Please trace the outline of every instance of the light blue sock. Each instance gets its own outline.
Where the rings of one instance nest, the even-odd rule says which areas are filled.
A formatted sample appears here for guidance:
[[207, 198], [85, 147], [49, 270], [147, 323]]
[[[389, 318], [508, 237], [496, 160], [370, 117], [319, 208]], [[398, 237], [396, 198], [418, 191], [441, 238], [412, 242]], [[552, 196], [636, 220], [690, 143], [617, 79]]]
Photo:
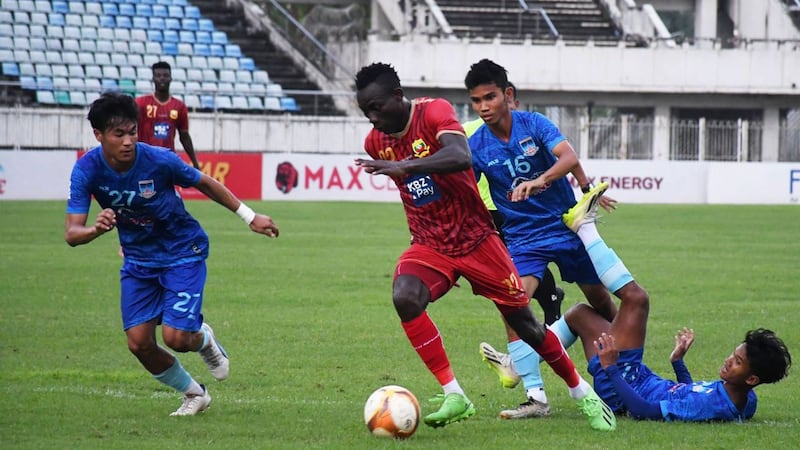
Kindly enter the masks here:
[[561, 342], [564, 348], [568, 348], [573, 345], [577, 341], [577, 337], [569, 328], [564, 317], [563, 316], [547, 327], [554, 332]]
[[610, 292], [614, 293], [634, 279], [621, 260], [612, 249], [608, 247], [602, 239], [597, 239], [586, 247], [589, 256], [602, 283]]
[[175, 389], [180, 392], [186, 392], [188, 389], [192, 381], [190, 374], [184, 369], [176, 357], [174, 364], [167, 370], [159, 374], [153, 375], [158, 381]]
[[539, 366], [540, 357], [528, 344], [521, 340], [517, 340], [512, 342], [508, 343], [508, 349], [514, 363], [515, 369], [522, 379], [525, 389], [528, 390], [535, 388], [540, 388], [544, 385]]

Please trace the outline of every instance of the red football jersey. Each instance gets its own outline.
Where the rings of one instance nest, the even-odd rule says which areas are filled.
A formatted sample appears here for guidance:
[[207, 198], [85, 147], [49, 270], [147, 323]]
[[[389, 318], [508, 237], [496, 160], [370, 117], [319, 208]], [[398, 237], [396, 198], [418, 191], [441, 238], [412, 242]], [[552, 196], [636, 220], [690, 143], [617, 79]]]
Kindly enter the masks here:
[[138, 134], [138, 140], [151, 145], [163, 147], [175, 151], [174, 138], [177, 131], [188, 131], [188, 111], [186, 105], [181, 101], [174, 97], [163, 103], [156, 99], [154, 95], [150, 94], [136, 98], [139, 111]]
[[[464, 171], [444, 174], [409, 174], [402, 178], [393, 178], [400, 192], [413, 242], [428, 246], [446, 255], [459, 256], [467, 254], [495, 230], [491, 217], [478, 192], [473, 171], [468, 169]], [[373, 159], [394, 160], [398, 161], [413, 158], [423, 158], [435, 153], [442, 147], [438, 139], [443, 133], [464, 134], [463, 128], [457, 119], [452, 105], [445, 99], [419, 98], [413, 100], [409, 123], [401, 136], [397, 137], [372, 129], [365, 139], [365, 150]]]

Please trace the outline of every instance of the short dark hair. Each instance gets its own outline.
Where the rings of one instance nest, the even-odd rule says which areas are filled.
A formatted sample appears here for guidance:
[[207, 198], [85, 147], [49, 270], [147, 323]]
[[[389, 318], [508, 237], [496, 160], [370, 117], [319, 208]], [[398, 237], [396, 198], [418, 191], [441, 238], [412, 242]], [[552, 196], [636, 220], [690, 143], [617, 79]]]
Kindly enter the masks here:
[[507, 72], [505, 68], [488, 59], [483, 59], [478, 62], [471, 65], [470, 69], [465, 78], [465, 85], [468, 91], [480, 85], [493, 83], [504, 91], [509, 85]]
[[134, 98], [129, 95], [116, 92], [109, 92], [104, 93], [92, 103], [87, 117], [90, 123], [93, 128], [103, 132], [112, 127], [128, 122], [138, 123], [138, 108]]
[[373, 83], [379, 83], [387, 92], [401, 87], [399, 78], [397, 73], [393, 66], [383, 63], [373, 63], [360, 69], [356, 75], [355, 81], [357, 90], [361, 90]]
[[171, 67], [169, 63], [165, 61], [158, 61], [151, 66], [152, 71], [154, 71], [157, 69], [165, 69], [170, 71], [171, 73]]
[[761, 383], [775, 383], [788, 375], [788, 371], [791, 366], [791, 356], [785, 344], [773, 331], [762, 328], [748, 331], [743, 342], [751, 370], [754, 375], [758, 376]]

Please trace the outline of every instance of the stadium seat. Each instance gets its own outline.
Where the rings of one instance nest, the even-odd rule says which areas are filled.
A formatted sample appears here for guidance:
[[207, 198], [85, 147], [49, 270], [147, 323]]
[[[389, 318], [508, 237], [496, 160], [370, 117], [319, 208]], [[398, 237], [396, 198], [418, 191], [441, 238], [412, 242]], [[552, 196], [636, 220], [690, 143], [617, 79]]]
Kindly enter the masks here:
[[161, 44], [157, 42], [153, 42], [147, 41], [149, 42], [145, 42], [145, 54], [151, 54], [158, 55], [162, 53], [162, 51]]
[[58, 0], [54, 0], [53, 2], [52, 0], [52, 8], [53, 12], [64, 14], [68, 13], [69, 11], [68, 3], [65, 1]]
[[162, 31], [161, 31], [157, 29], [149, 29], [146, 31], [147, 35], [147, 40], [152, 42], [159, 43], [164, 41], [163, 35]]
[[192, 31], [184, 30], [180, 30], [179, 33], [179, 41], [182, 43], [186, 43], [193, 44], [196, 42], [195, 39], [195, 33]]
[[282, 87], [280, 84], [274, 83], [270, 83], [266, 85], [267, 91], [267, 95], [271, 97], [281, 97], [283, 96], [283, 92]]
[[122, 16], [126, 16], [131, 17], [137, 15], [136, 13], [135, 6], [132, 4], [124, 3], [120, 3], [118, 8], [119, 10], [119, 14]]
[[227, 45], [228, 41], [226, 33], [218, 31], [215, 31], [211, 33], [212, 41], [212, 43], [217, 44], [223, 45]]
[[220, 58], [225, 56], [224, 49], [223, 45], [217, 44], [212, 44], [209, 46], [210, 50], [211, 56], [220, 57]]
[[217, 77], [216, 72], [212, 69], [202, 69], [202, 79], [205, 81], [212, 81], [216, 82], [217, 81]]
[[2, 62], [2, 74], [6, 76], [18, 77], [20, 75], [19, 70], [18, 64], [14, 62]]
[[[169, 64], [171, 65], [172, 69], [172, 76], [173, 80], [180, 81], [187, 81], [187, 77], [185, 69], [181, 68], [177, 68], [173, 60], [173, 62]], [[166, 60], [166, 58], [162, 58], [162, 60]]]
[[85, 79], [85, 73], [82, 65], [75, 64], [77, 65], [71, 65], [67, 66], [70, 78], [80, 78]]
[[183, 82], [181, 81], [173, 81], [171, 84], [171, 91], [176, 92], [185, 92], [185, 87]]
[[253, 83], [250, 85], [250, 89], [251, 95], [256, 96], [262, 97], [266, 95], [266, 84], [264, 83]]
[[[64, 27], [58, 26], [48, 25], [46, 28], [46, 34], [49, 39], [60, 39], [64, 37]], [[0, 23], [0, 35], [3, 35], [2, 27]]]
[[152, 78], [152, 71], [149, 65], [143, 64], [136, 67], [137, 79], [140, 80], [145, 80], [149, 82]]
[[199, 44], [203, 44], [207, 45], [212, 43], [211, 37], [211, 33], [210, 33], [206, 31], [196, 31], [195, 34], [195, 42]]
[[200, 28], [196, 19], [188, 18], [183, 18], [185, 19], [181, 19], [181, 28], [184, 30], [196, 31]]
[[134, 48], [133, 44], [136, 44], [131, 42], [131, 53], [128, 54], [128, 64], [133, 67], [140, 67], [144, 66], [144, 64], [141, 52], [133, 53]]
[[47, 47], [46, 48], [46, 43], [44, 38], [34, 37], [30, 37], [29, 40], [30, 49], [33, 50], [40, 50], [45, 51]]
[[206, 57], [211, 56], [210, 47], [206, 44], [200, 44], [198, 43], [194, 45], [194, 51], [195, 55], [203, 57]]
[[254, 71], [256, 68], [255, 64], [252, 58], [246, 57], [241, 57], [243, 58], [239, 58], [239, 69], [243, 70]]
[[251, 92], [250, 84], [248, 83], [236, 82], [233, 87], [233, 91], [238, 95], [249, 95]]
[[262, 98], [257, 96], [252, 96], [248, 97], [248, 108], [254, 110], [263, 110], [264, 106]]
[[29, 61], [35, 64], [38, 63], [46, 63], [46, 57], [44, 51], [38, 50], [30, 50], [29, 53]]
[[136, 91], [135, 84], [133, 80], [125, 79], [120, 79], [118, 84], [120, 91], [129, 95], [134, 96], [136, 95]]
[[[110, 53], [114, 52], [113, 36], [113, 32], [111, 37], [107, 39], [98, 39], [96, 42], [96, 52]], [[107, 30], [111, 31], [108, 28]]]
[[125, 16], [117, 16], [116, 19], [116, 24], [118, 28], [130, 29], [133, 28], [131, 17]]
[[161, 56], [156, 54], [146, 54], [144, 55], [143, 56], [144, 66], [149, 70], [150, 67], [155, 63], [161, 60]]
[[37, 88], [36, 79], [32, 76], [21, 75], [20, 78], [20, 84], [23, 89], [34, 90]]
[[184, 86], [184, 87], [183, 91], [188, 94], [197, 94], [197, 95], [201, 94], [203, 89], [202, 88], [200, 83], [196, 81], [187, 81]]
[[[113, 52], [118, 53], [122, 53], [124, 56], [130, 52], [130, 49], [128, 41], [129, 40], [115, 39], [112, 43]], [[113, 57], [112, 60], [113, 62]]]
[[13, 30], [9, 35], [13, 36], [26, 37], [30, 35], [30, 31], [28, 26], [24, 24], [20, 24], [14, 23], [13, 28]]
[[150, 26], [149, 21], [146, 17], [138, 16], [134, 16], [132, 19], [132, 27], [135, 29], [147, 30]]
[[65, 15], [65, 26], [83, 27], [83, 19], [81, 14], [71, 13]]
[[256, 83], [260, 83], [265, 85], [269, 83], [271, 81], [267, 72], [263, 70], [254, 70], [252, 76], [253, 74], [253, 82]]
[[191, 59], [191, 67], [202, 70], [202, 69], [206, 69], [208, 68], [206, 56], [192, 56]]
[[23, 76], [28, 76], [32, 77], [35, 76], [35, 70], [34, 65], [28, 62], [19, 62], [18, 67], [20, 74], [21, 78]]
[[126, 28], [119, 28], [119, 27], [114, 29], [114, 39], [118, 41], [122, 41], [127, 42], [131, 40], [131, 38], [130, 29]]
[[78, 40], [74, 39], [64, 39], [60, 42], [62, 42], [61, 49], [67, 51], [74, 51], [76, 52], [81, 51], [80, 44]]
[[40, 77], [36, 77], [35, 81], [36, 85], [36, 89], [47, 90], [53, 90], [54, 86], [53, 81], [51, 77], [46, 77], [42, 76]]
[[[58, 64], [62, 63], [62, 60], [61, 53], [57, 51], [51, 51], [53, 50], [49, 51], [45, 51], [44, 53], [46, 62], [52, 64]], [[44, 48], [44, 41], [42, 41], [42, 45], [41, 48]]]
[[117, 3], [111, 2], [103, 2], [102, 5], [102, 13], [108, 15], [113, 16], [117, 16], [120, 14], [119, 9]]
[[275, 97], [269, 97], [269, 96], [264, 98], [264, 106], [266, 110], [276, 111], [280, 111], [282, 109], [281, 106], [279, 98]]
[[224, 57], [223, 60], [223, 65], [224, 69], [229, 70], [238, 70], [239, 68], [239, 62], [238, 58], [230, 57]]
[[87, 102], [85, 94], [83, 91], [70, 91], [70, 104], [75, 105], [83, 106], [87, 105]]
[[[115, 39], [114, 28], [109, 28], [103, 27], [97, 29], [97, 39], [102, 40], [109, 41], [109, 43]], [[98, 44], [98, 49], [102, 48]]]
[[41, 104], [56, 104], [56, 102], [53, 91], [51, 90], [36, 91], [36, 101]]
[[[187, 69], [192, 68], [191, 57], [184, 55], [177, 55], [175, 58], [175, 67]], [[188, 71], [187, 73], [187, 79], [192, 79], [188, 77]]]
[[31, 19], [31, 23], [36, 24], [44, 25], [48, 25], [49, 21], [48, 22], [48, 17], [46, 13], [38, 12], [33, 12], [35, 13], [31, 13], [30, 17]]
[[225, 55], [229, 57], [233, 57], [238, 58], [242, 57], [241, 49], [240, 49], [239, 45], [235, 44], [227, 44], [229, 45], [225, 45]]
[[179, 55], [190, 56], [194, 54], [194, 50], [193, 49], [192, 44], [187, 43], [183, 42], [181, 42], [177, 44], [178, 53]]
[[58, 104], [67, 105], [69, 105], [71, 101], [70, 99], [69, 92], [67, 91], [60, 91], [58, 90], [54, 92], [55, 99]]
[[151, 5], [139, 3], [135, 5], [135, 16], [145, 17], [149, 17], [153, 14]]
[[83, 2], [81, 1], [69, 1], [68, 4], [68, 8], [70, 13], [81, 14], [85, 13], [85, 7]]
[[[96, 27], [94, 28], [100, 27], [100, 23], [99, 16], [94, 15], [90, 14], [84, 14], [82, 17], [82, 26], [87, 27]], [[113, 24], [112, 27], [114, 26]]]
[[101, 80], [101, 89], [104, 91], [118, 91], [118, 87], [117, 80], [115, 79], [105, 79], [105, 78]]
[[15, 62], [16, 64], [16, 60], [14, 57], [14, 52], [12, 49], [8, 48], [0, 48], [0, 62]]
[[97, 51], [96, 46], [96, 40], [78, 40], [80, 47], [80, 51], [85, 52], [89, 52], [93, 53]]
[[13, 43], [11, 48], [18, 50], [31, 50], [30, 42], [28, 37], [14, 37], [12, 40]]
[[163, 43], [162, 44], [162, 50], [164, 54], [173, 56], [178, 55], [178, 47], [176, 43], [172, 42], [165, 42]]
[[59, 77], [68, 78], [69, 76], [69, 72], [66, 66], [61, 64], [57, 64], [55, 65], [51, 65], [51, 70], [53, 77]]
[[[98, 39], [97, 30], [96, 28], [90, 28], [86, 27], [88, 28], [79, 28], [80, 37], [81, 39], [92, 40], [96, 40]], [[65, 36], [66, 34], [66, 29], [69, 27], [65, 27]]]
[[175, 30], [170, 30], [168, 29], [163, 31], [164, 38], [164, 42], [174, 43], [176, 44], [181, 41], [180, 40], [178, 32]]
[[46, 48], [50, 50], [61, 50], [62, 48], [62, 44], [61, 39], [55, 38], [46, 38], [45, 43], [46, 41]]
[[7, 23], [12, 24], [14, 23], [13, 18], [11, 11], [1, 10], [0, 11], [0, 23]]
[[239, 70], [237, 71], [236, 72], [236, 81], [242, 83], [252, 83], [252, 72], [243, 70]]
[[[147, 37], [146, 30], [135, 28], [130, 30], [131, 41], [135, 41], [143, 44], [145, 42], [148, 40]], [[145, 52], [140, 52], [143, 53]]]
[[86, 65], [85, 64], [84, 69], [87, 79], [92, 78], [98, 79], [102, 78], [102, 69], [97, 65]]
[[15, 24], [29, 24], [30, 22], [30, 18], [27, 12], [16, 10], [17, 11], [13, 11], [13, 20]]
[[62, 13], [50, 13], [48, 16], [48, 25], [53, 25], [62, 27], [66, 25], [65, 17]]
[[184, 102], [188, 108], [194, 108], [192, 109], [200, 108], [201, 106], [199, 96], [194, 94], [188, 94], [184, 96]]
[[149, 81], [137, 79], [135, 82], [135, 88], [138, 96], [139, 95], [144, 95], [150, 93], [152, 89], [151, 84]]
[[221, 70], [219, 73], [219, 81], [226, 82], [235, 83], [236, 81], [236, 75], [234, 71], [232, 70]]
[[107, 15], [117, 15], [115, 14], [104, 13], [103, 9], [103, 5], [99, 2], [91, 1], [87, 1], [89, 2], [85, 2], [85, 13], [89, 14], [100, 15], [106, 14]]
[[208, 81], [203, 83], [202, 82], [203, 90], [207, 92], [210, 91], [214, 91], [220, 94], [231, 95], [235, 93], [233, 83], [223, 82], [216, 83]]
[[[111, 60], [111, 64], [120, 68], [125, 67], [129, 65], [126, 53], [117, 53], [116, 51], [110, 54]], [[117, 42], [114, 43], [117, 44]]]
[[80, 63], [77, 52], [71, 51], [65, 51], [61, 53], [62, 63], [68, 66], [75, 65], [80, 67]]
[[209, 56], [205, 59], [207, 60], [208, 68], [211, 69], [217, 70], [221, 70], [224, 68], [222, 58], [215, 56]]
[[35, 9], [36, 11], [48, 13], [52, 11], [52, 6], [50, 2], [51, 1], [43, 0], [36, 0], [35, 3]]
[[198, 30], [207, 32], [212, 33], [215, 31], [214, 24], [213, 26], [213, 21], [209, 19], [198, 19]]
[[48, 36], [46, 32], [46, 26], [42, 25], [37, 25], [35, 24], [30, 26], [28, 29], [28, 36], [35, 37], [40, 37], [47, 38]]
[[184, 17], [184, 10], [182, 6], [178, 6], [173, 4], [168, 6], [167, 5], [168, 11], [168, 13], [169, 17], [174, 18], [180, 19]]
[[149, 28], [152, 29], [164, 31], [162, 30], [166, 29], [166, 25], [163, 17], [157, 17], [153, 16], [149, 18]]
[[208, 109], [214, 109], [215, 107], [214, 97], [209, 95], [201, 95], [200, 98], [201, 108]]
[[100, 92], [102, 88], [100, 82], [98, 78], [85, 78], [84, 83], [85, 81], [85, 89], [88, 91], [96, 92]]
[[173, 30], [177, 30], [175, 31], [181, 30], [181, 25], [180, 20], [170, 17], [168, 17], [164, 19], [166, 29]]
[[21, 49], [17, 49], [13, 50], [13, 59], [19, 63], [21, 64], [25, 63], [29, 63], [30, 58], [29, 57], [29, 53], [27, 50]]
[[248, 101], [246, 97], [237, 95], [238, 96], [233, 96], [231, 99], [232, 107], [235, 109], [249, 109], [249, 105]]
[[215, 100], [215, 104], [216, 108], [221, 109], [232, 109], [232, 104], [231, 97], [230, 97], [226, 95], [218, 95]]
[[34, 1], [30, 0], [17, 0], [17, 8], [24, 11], [35, 11], [35, 6]]
[[292, 112], [297, 112], [301, 110], [296, 103], [296, 100], [292, 97], [281, 97], [279, 101], [280, 101], [281, 109]]
[[91, 105], [94, 101], [98, 99], [100, 95], [100, 92], [90, 91], [92, 92], [86, 92], [86, 103], [87, 105]]
[[81, 91], [81, 92], [85, 90], [85, 83], [83, 78], [68, 78], [68, 88], [72, 91]]
[[81, 65], [85, 66], [94, 64], [94, 53], [86, 52], [78, 52], [78, 60], [81, 64]]
[[69, 82], [67, 77], [53, 77], [53, 84], [54, 90], [62, 90], [67, 91], [70, 89]]
[[104, 66], [102, 67], [103, 73], [103, 77], [107, 79], [112, 79], [116, 80], [120, 78], [119, 71], [119, 69], [115, 66]]
[[99, 26], [101, 27], [110, 28], [114, 28], [117, 26], [115, 18], [111, 16], [104, 15], [99, 17]]
[[166, 18], [167, 16], [168, 18], [168, 11], [166, 7], [167, 6], [155, 4], [157, 5], [152, 5], [152, 12], [153, 16]]

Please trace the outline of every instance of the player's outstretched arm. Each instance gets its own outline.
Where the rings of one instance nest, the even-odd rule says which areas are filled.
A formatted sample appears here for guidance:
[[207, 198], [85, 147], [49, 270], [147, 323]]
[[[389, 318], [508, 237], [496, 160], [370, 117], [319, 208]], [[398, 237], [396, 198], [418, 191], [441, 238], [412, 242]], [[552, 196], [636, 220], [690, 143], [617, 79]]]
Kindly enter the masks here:
[[202, 174], [199, 182], [194, 186], [209, 198], [222, 205], [234, 212], [247, 223], [252, 231], [271, 237], [277, 237], [279, 234], [279, 228], [273, 221], [271, 217], [262, 214], [258, 214], [242, 202], [226, 187], [208, 175]]
[[116, 224], [116, 217], [114, 212], [111, 208], [106, 208], [99, 212], [92, 226], [85, 226], [89, 214], [67, 214], [65, 228], [65, 241], [71, 246], [75, 246], [85, 244], [90, 242], [101, 235], [113, 229]]
[[683, 359], [694, 341], [694, 330], [685, 327], [677, 333], [675, 337], [675, 346], [670, 356], [670, 360], [678, 382], [690, 384], [694, 381]]

